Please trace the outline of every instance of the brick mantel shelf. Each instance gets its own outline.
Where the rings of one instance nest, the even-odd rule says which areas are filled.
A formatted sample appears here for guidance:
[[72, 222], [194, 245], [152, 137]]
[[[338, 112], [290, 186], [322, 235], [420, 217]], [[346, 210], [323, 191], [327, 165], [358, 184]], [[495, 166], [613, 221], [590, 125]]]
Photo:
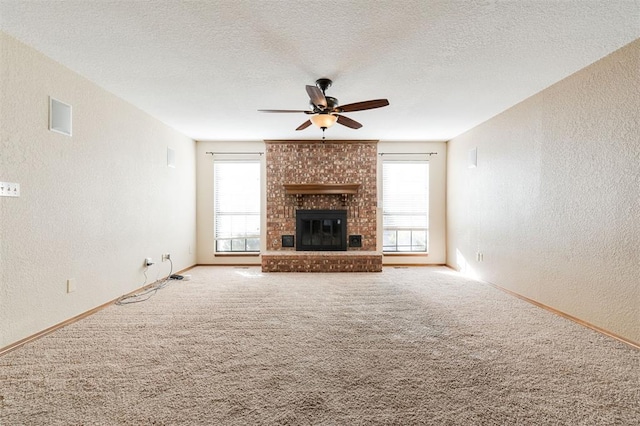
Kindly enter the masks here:
[[348, 195], [357, 193], [361, 184], [320, 183], [314, 183], [310, 184], [283, 184], [287, 194], [296, 196], [298, 206], [302, 206], [303, 195], [341, 195], [343, 205], [346, 205]]

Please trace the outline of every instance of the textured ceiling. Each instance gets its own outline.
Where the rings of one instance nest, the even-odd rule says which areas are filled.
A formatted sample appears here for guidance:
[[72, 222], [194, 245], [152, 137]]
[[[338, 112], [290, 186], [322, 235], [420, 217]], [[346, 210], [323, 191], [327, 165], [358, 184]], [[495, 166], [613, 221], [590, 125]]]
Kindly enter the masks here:
[[313, 126], [297, 133], [294, 129], [308, 118], [302, 114], [263, 114], [258, 109], [308, 109], [308, 99], [304, 86], [323, 76], [335, 80], [327, 94], [338, 98], [341, 104], [388, 97], [390, 107], [351, 113], [347, 116], [363, 123], [358, 131], [337, 125], [327, 131], [328, 139], [449, 140], [640, 36], [640, 0], [510, 0], [500, 1], [364, 0], [344, 1], [260, 0], [220, 0], [216, 1], [78, 0], [0, 0], [0, 29], [8, 33], [196, 140], [318, 139], [322, 132]]

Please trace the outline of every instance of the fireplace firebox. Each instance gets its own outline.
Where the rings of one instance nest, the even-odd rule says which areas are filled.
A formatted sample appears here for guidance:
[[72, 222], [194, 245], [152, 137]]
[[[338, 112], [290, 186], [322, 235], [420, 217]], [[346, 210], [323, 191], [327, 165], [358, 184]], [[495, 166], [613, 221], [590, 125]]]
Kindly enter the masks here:
[[347, 210], [296, 210], [296, 251], [347, 251]]

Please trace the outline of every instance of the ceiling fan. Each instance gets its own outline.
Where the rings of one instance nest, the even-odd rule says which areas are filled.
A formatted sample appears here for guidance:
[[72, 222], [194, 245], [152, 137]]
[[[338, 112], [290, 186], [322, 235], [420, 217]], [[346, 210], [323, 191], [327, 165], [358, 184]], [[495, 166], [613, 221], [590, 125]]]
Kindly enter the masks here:
[[388, 99], [378, 99], [353, 103], [340, 106], [337, 99], [326, 95], [326, 89], [332, 85], [332, 80], [325, 78], [316, 79], [316, 86], [306, 85], [306, 90], [310, 100], [311, 110], [257, 110], [261, 112], [274, 113], [303, 113], [312, 116], [306, 121], [296, 128], [297, 131], [305, 129], [312, 124], [314, 124], [323, 130], [323, 140], [325, 130], [337, 122], [340, 124], [353, 129], [358, 129], [362, 127], [360, 123], [341, 114], [343, 113], [359, 111], [389, 106]]

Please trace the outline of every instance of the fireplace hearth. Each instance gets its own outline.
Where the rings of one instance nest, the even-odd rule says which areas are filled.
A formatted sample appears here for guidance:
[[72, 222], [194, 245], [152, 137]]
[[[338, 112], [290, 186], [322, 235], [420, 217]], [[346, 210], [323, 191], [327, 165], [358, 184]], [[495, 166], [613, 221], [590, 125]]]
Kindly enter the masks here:
[[296, 251], [347, 251], [347, 210], [296, 210]]

